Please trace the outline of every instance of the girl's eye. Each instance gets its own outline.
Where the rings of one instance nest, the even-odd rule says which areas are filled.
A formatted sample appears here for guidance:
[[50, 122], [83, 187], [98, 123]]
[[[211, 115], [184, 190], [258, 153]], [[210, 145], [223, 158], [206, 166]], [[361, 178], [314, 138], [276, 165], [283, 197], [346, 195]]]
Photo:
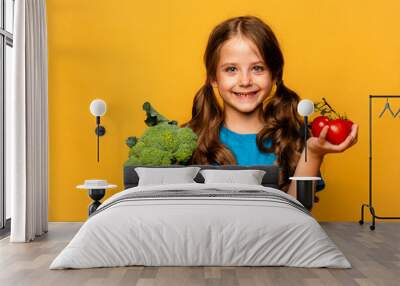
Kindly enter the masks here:
[[237, 69], [234, 67], [228, 67], [224, 70], [227, 72], [233, 72]]
[[264, 67], [262, 66], [254, 66], [254, 69], [259, 72], [264, 71]]

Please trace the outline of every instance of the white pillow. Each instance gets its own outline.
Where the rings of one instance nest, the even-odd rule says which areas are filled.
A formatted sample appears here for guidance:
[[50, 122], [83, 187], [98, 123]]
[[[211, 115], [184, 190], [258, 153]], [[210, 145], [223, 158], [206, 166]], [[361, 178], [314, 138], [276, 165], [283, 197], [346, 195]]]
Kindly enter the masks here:
[[139, 179], [138, 186], [155, 185], [172, 184], [195, 183], [194, 179], [201, 168], [199, 167], [190, 167], [158, 168], [136, 167], [135, 170], [138, 175]]
[[243, 184], [260, 185], [262, 184], [262, 180], [266, 172], [262, 170], [226, 170], [210, 169], [200, 170], [201, 175], [205, 178], [205, 183], [232, 183]]

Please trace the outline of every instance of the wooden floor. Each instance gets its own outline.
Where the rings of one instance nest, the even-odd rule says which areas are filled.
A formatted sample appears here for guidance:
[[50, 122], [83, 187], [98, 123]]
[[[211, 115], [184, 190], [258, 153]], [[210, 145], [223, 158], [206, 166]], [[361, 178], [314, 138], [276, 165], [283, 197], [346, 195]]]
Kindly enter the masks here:
[[182, 285], [224, 285], [228, 286], [241, 285], [336, 285], [400, 285], [400, 223], [379, 222], [375, 231], [370, 231], [368, 225], [361, 226], [356, 223], [325, 223], [321, 224], [328, 234], [343, 252], [352, 264], [353, 268], [348, 270], [338, 269], [313, 269], [282, 267], [128, 267], [75, 270], [48, 270], [49, 264], [79, 229], [82, 223], [49, 223], [49, 233], [31, 243], [9, 243], [9, 237], [0, 241], [0, 286], [35, 285], [52, 285], [57, 286], [66, 285], [70, 286], [81, 285], [138, 285], [142, 286], [157, 285], [177, 286]]

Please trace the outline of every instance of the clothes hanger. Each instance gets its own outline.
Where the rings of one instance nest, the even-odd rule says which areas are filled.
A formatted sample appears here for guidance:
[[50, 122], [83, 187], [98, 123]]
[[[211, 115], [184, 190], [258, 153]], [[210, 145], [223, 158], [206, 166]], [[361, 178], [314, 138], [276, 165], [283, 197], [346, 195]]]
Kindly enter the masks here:
[[395, 114], [394, 117], [398, 117], [397, 116], [400, 112], [400, 107]]
[[[383, 110], [379, 116], [379, 118], [381, 118], [385, 112], [386, 110], [390, 110], [389, 111], [393, 117], [396, 117], [391, 109], [388, 99], [389, 98], [385, 98], [387, 99], [387, 102], [386, 102]], [[396, 116], [397, 114], [400, 110], [396, 112]]]

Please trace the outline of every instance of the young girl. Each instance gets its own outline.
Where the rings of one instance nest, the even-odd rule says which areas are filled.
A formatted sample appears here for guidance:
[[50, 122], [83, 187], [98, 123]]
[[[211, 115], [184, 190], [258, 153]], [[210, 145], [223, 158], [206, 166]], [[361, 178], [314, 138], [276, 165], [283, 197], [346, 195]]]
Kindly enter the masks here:
[[[351, 133], [345, 141], [339, 145], [330, 144], [325, 138], [329, 128], [325, 127], [318, 138], [312, 137], [308, 129], [308, 150], [307, 163], [304, 159], [304, 142], [302, 129], [305, 125], [297, 112], [297, 105], [300, 100], [299, 96], [285, 85], [282, 77], [283, 73], [284, 59], [277, 40], [271, 28], [257, 17], [248, 16], [229, 19], [216, 26], [209, 37], [204, 57], [207, 74], [205, 83], [194, 97], [191, 120], [187, 124], [198, 136], [198, 146], [192, 157], [192, 164], [234, 164], [243, 165], [276, 164], [281, 168], [279, 183], [280, 189], [296, 197], [295, 183], [289, 180], [289, 176], [316, 176], [320, 174], [319, 169], [325, 154], [330, 153], [342, 152], [357, 142], [357, 125], [353, 124]], [[215, 90], [217, 90], [223, 101], [223, 108], [218, 102]], [[324, 186], [324, 182], [320, 180], [317, 189], [321, 190]]]

